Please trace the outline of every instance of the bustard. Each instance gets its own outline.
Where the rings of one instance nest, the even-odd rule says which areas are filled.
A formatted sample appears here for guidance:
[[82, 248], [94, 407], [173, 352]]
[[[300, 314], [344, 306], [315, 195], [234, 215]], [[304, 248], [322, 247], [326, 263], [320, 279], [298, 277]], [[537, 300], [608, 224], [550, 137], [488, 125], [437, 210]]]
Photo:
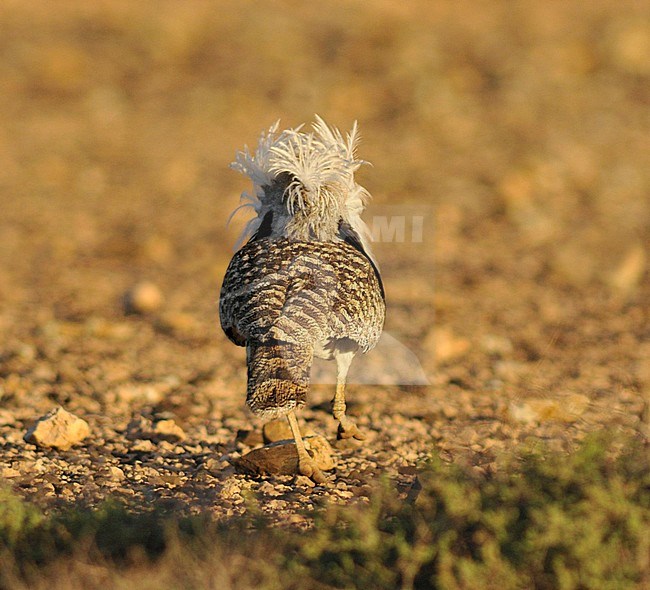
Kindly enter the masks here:
[[336, 361], [337, 381], [332, 405], [340, 437], [366, 438], [346, 414], [345, 387], [348, 370], [356, 352], [369, 352], [376, 344], [382, 331], [385, 314], [384, 293], [380, 274], [369, 248], [369, 230], [360, 217], [369, 193], [354, 181], [354, 173], [364, 162], [355, 157], [358, 140], [357, 122], [345, 137], [317, 116], [310, 132], [298, 128], [280, 131], [277, 123], [261, 135], [257, 149], [252, 153], [246, 148], [238, 153], [231, 167], [252, 178], [254, 193], [242, 192], [242, 207], [252, 207], [255, 213], [244, 229], [238, 245], [245, 243], [234, 255], [225, 274], [220, 296], [220, 317], [222, 328], [231, 341], [246, 348], [248, 381], [246, 401], [252, 412], [265, 420], [287, 416], [297, 448], [299, 472], [322, 484], [325, 477], [308, 453], [302, 440], [295, 411], [304, 405], [310, 382], [310, 370], [314, 356]]

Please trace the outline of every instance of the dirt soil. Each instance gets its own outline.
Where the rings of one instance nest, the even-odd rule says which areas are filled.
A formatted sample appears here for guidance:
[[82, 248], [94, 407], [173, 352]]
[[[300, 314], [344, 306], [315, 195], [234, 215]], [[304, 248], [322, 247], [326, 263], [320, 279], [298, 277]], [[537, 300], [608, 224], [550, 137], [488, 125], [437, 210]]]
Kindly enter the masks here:
[[[254, 494], [261, 509], [283, 525], [308, 526], [307, 511], [326, 502], [364, 502], [383, 476], [405, 496], [412, 492], [420, 466], [431, 453], [487, 474], [500, 468], [500, 456], [521, 444], [541, 441], [568, 451], [591, 431], [608, 430], [648, 438], [650, 388], [650, 13], [643, 3], [615, 0], [556, 2], [352, 2], [244, 4], [227, 2], [60, 2], [4, 0], [0, 16], [0, 478], [20, 494], [46, 508], [94, 505], [114, 496], [142, 508], [160, 504], [184, 512], [209, 512], [220, 520], [245, 513]], [[317, 384], [300, 419], [332, 442], [336, 464], [326, 487], [292, 475], [256, 477], [236, 472], [235, 459], [261, 443], [261, 424], [245, 412], [245, 352], [228, 341], [218, 326], [218, 291], [243, 217], [225, 224], [247, 182], [227, 167], [236, 152], [279, 117], [288, 127], [311, 120], [315, 111], [344, 129], [358, 118], [364, 138], [359, 156], [372, 162], [359, 176], [374, 197], [366, 216], [378, 239], [375, 250], [385, 281], [388, 303], [385, 341], [358, 366], [349, 388], [350, 412], [369, 436], [364, 443], [337, 442], [329, 406], [333, 385]], [[28, 427], [58, 405], [90, 423], [90, 438], [65, 452], [25, 442]], [[184, 433], [162, 439], [142, 431], [142, 421], [172, 420]]]

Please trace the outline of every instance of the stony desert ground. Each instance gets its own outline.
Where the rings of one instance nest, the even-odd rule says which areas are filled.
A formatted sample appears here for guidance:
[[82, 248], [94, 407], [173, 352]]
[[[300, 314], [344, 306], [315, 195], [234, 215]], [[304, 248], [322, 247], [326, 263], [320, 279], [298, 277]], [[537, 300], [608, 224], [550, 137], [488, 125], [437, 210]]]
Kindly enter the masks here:
[[[502, 454], [537, 440], [568, 451], [590, 431], [622, 431], [647, 441], [650, 409], [650, 12], [639, 2], [409, 2], [241, 3], [189, 0], [182, 3], [110, 0], [89, 3], [4, 0], [0, 16], [0, 476], [15, 492], [48, 510], [63, 506], [93, 506], [110, 497], [137, 507], [161, 505], [223, 519], [245, 513], [254, 494], [262, 510], [283, 526], [309, 526], [308, 510], [327, 502], [365, 502], [374, 484], [385, 477], [405, 498], [415, 490], [419, 466], [432, 454], [487, 474], [499, 469]], [[245, 412], [245, 353], [227, 340], [218, 326], [218, 291], [245, 215], [225, 224], [248, 182], [228, 167], [236, 152], [279, 118], [288, 127], [312, 120], [315, 112], [346, 131], [358, 119], [363, 138], [359, 156], [373, 163], [360, 171], [359, 180], [374, 196], [365, 216], [377, 239], [375, 250], [385, 281], [388, 305], [385, 341], [358, 364], [349, 388], [350, 411], [369, 436], [363, 444], [336, 441], [328, 373], [320, 373], [302, 420], [308, 429], [329, 439], [334, 466], [327, 487], [290, 475], [257, 476], [239, 472], [238, 458], [262, 444], [262, 424]], [[89, 436], [65, 451], [24, 440], [36, 420], [60, 407], [89, 423]]]

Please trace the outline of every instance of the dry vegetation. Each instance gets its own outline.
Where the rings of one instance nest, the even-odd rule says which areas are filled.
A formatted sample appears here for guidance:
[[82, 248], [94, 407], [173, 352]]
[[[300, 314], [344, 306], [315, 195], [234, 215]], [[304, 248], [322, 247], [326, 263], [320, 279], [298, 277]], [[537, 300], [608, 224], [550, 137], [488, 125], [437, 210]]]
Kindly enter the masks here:
[[[499, 494], [471, 478], [507, 484], [509, 469], [535, 487], [548, 476], [540, 466], [522, 474], [515, 465], [522, 443], [552, 453], [573, 452], [590, 431], [608, 430], [615, 456], [623, 442], [646, 454], [650, 413], [650, 12], [643, 2], [606, 0], [557, 2], [235, 2], [192, 0], [173, 2], [3, 0], [0, 7], [0, 473], [12, 490], [0, 506], [1, 558], [19, 568], [1, 584], [19, 587], [20, 568], [40, 567], [42, 556], [20, 551], [31, 544], [50, 555], [76, 555], [46, 571], [63, 586], [120, 585], [146, 571], [154, 586], [210, 587], [210, 576], [224, 575], [222, 587], [313, 585], [352, 587], [376, 570], [379, 587], [479, 587], [498, 575], [506, 587], [605, 587], [644, 587], [650, 571], [638, 527], [648, 523], [647, 464], [597, 458], [605, 476], [590, 487], [590, 470], [581, 470], [588, 493], [554, 509], [559, 529], [541, 534], [532, 519], [492, 522], [432, 518], [446, 492], [426, 480], [430, 455], [463, 469], [463, 477], [434, 470], [461, 497], [474, 490], [489, 509]], [[311, 120], [315, 112], [344, 129], [358, 118], [364, 138], [360, 156], [374, 163], [360, 174], [374, 198], [367, 219], [405, 217], [405, 241], [380, 241], [375, 248], [387, 283], [387, 332], [420, 360], [399, 366], [403, 351], [391, 343], [368, 360], [367, 370], [384, 385], [352, 385], [353, 410], [370, 437], [361, 449], [341, 444], [328, 490], [288, 477], [255, 478], [236, 473], [229, 461], [259, 443], [259, 425], [244, 412], [244, 353], [227, 342], [217, 326], [217, 293], [242, 218], [224, 227], [246, 182], [227, 167], [236, 151], [279, 117], [288, 126]], [[60, 405], [89, 422], [91, 438], [69, 451], [44, 450], [22, 439], [36, 418]], [[272, 540], [281, 552], [238, 580], [235, 565], [215, 573], [200, 550], [183, 552], [163, 532], [168, 516], [139, 514], [151, 506], [183, 515], [187, 538], [201, 539], [223, 559], [247, 568]], [[614, 548], [599, 534], [577, 549], [550, 542], [585, 520], [585, 507], [609, 497], [622, 510], [592, 524], [597, 532], [618, 531]], [[304, 415], [312, 429], [332, 438], [334, 422], [325, 411], [330, 389], [318, 386]], [[153, 441], [137, 428], [160, 419], [173, 420], [184, 436]], [[146, 313], [135, 313], [124, 297], [145, 280], [155, 285]], [[120, 561], [103, 535], [135, 531], [118, 549], [145, 547], [140, 557]], [[622, 559], [594, 570], [583, 557], [606, 547]], [[311, 530], [315, 551], [297, 554], [293, 529]], [[354, 549], [355, 527], [376, 532], [377, 545]], [[446, 571], [430, 547], [467, 565]], [[368, 499], [384, 484], [386, 505], [378, 508]], [[467, 538], [469, 544], [449, 545], [445, 530]], [[422, 241], [412, 239], [413, 219], [422, 218]], [[150, 557], [168, 565], [158, 583]], [[30, 569], [30, 585], [53, 585]], [[558, 476], [560, 492], [581, 485]], [[96, 510], [108, 499], [129, 508]], [[425, 489], [415, 514], [408, 511], [420, 488]], [[430, 384], [413, 386], [420, 367]], [[206, 572], [178, 581], [173, 572]], [[150, 515], [154, 536], [142, 539]], [[247, 529], [267, 530], [244, 542]], [[423, 533], [418, 517], [436, 523]]]

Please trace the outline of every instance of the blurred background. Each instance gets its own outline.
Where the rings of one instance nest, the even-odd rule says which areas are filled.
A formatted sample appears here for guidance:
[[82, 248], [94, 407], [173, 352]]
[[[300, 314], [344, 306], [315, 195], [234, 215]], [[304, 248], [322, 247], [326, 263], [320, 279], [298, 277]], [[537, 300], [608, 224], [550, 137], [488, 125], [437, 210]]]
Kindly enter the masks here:
[[[259, 132], [279, 118], [285, 127], [312, 121], [315, 112], [345, 131], [358, 119], [363, 138], [359, 156], [374, 165], [360, 170], [359, 180], [374, 197], [366, 215], [369, 221], [405, 216], [405, 238], [380, 239], [375, 251], [385, 276], [389, 305], [387, 331], [416, 354], [435, 388], [445, 393], [499, 391], [521, 397], [532, 391], [585, 394], [592, 400], [612, 396], [635, 407], [650, 378], [648, 257], [650, 238], [650, 8], [635, 0], [551, 1], [374, 1], [268, 2], [96, 0], [92, 2], [3, 0], [0, 6], [0, 324], [5, 348], [4, 397], [24, 391], [67, 399], [91, 391], [99, 399], [117, 383], [209, 371], [222, 389], [243, 392], [243, 355], [222, 336], [217, 320], [218, 289], [245, 215], [226, 228], [226, 220], [249, 181], [227, 168], [239, 148], [256, 145]], [[126, 316], [123, 297], [144, 281], [153, 289], [153, 304], [137, 317]]]

